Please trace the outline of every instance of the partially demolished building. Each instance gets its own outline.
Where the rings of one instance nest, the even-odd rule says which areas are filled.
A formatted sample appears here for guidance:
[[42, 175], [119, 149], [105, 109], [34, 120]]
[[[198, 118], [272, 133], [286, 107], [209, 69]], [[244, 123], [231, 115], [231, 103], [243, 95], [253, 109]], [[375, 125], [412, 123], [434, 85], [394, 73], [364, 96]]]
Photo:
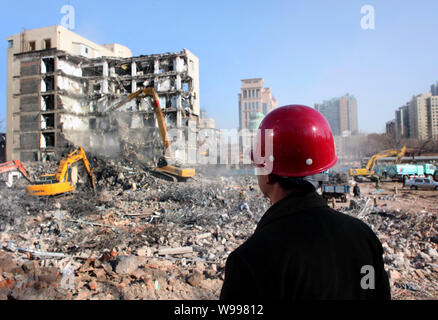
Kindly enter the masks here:
[[[49, 158], [59, 159], [73, 145], [79, 145], [99, 153], [110, 154], [126, 151], [126, 144], [143, 148], [145, 153], [160, 147], [152, 105], [147, 99], [131, 101], [111, 114], [101, 113], [143, 87], [154, 87], [159, 96], [161, 105], [169, 128], [186, 128], [190, 119], [198, 123], [200, 111], [199, 96], [199, 68], [198, 58], [186, 49], [180, 52], [131, 57], [129, 49], [117, 44], [101, 46], [94, 44], [101, 51], [89, 49], [93, 46], [84, 40], [79, 49], [71, 50], [66, 45], [59, 47], [47, 47], [47, 40], [43, 42], [43, 47], [38, 50], [35, 45], [36, 41], [31, 39], [31, 34], [28, 30], [25, 35], [20, 35], [22, 49], [10, 56], [8, 50], [8, 77], [12, 77], [11, 84], [8, 78], [7, 131], [8, 135], [7, 150], [7, 159], [19, 159], [23, 161], [37, 161]], [[55, 29], [71, 36], [81, 37], [68, 30], [56, 25]], [[54, 32], [55, 40], [50, 40], [49, 44], [62, 43], [59, 33]], [[11, 36], [10, 49], [16, 45]]]

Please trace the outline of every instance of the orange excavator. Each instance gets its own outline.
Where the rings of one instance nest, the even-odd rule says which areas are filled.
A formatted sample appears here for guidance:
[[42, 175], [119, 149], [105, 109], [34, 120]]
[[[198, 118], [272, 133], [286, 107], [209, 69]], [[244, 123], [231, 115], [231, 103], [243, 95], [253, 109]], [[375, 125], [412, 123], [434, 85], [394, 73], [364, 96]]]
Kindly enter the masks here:
[[40, 177], [40, 180], [31, 185], [26, 187], [26, 194], [34, 196], [52, 196], [67, 193], [75, 190], [72, 171], [72, 165], [77, 162], [82, 160], [82, 161], [87, 172], [90, 177], [90, 181], [94, 192], [96, 191], [95, 178], [88, 160], [85, 153], [84, 149], [81, 147], [69, 154], [67, 158], [63, 159], [60, 163], [57, 173], [55, 174], [44, 175]]
[[6, 184], [10, 189], [14, 183], [14, 178], [18, 178], [21, 175], [27, 180], [31, 183], [33, 183], [33, 179], [31, 177], [29, 173], [22, 163], [18, 160], [14, 160], [0, 164], [0, 174], [8, 173], [8, 178], [6, 182]]
[[153, 97], [153, 106], [159, 129], [162, 144], [164, 147], [164, 154], [158, 161], [156, 171], [167, 178], [171, 178], [175, 181], [178, 179], [185, 180], [194, 176], [195, 176], [195, 169], [191, 168], [183, 168], [169, 164], [170, 160], [172, 160], [171, 143], [168, 137], [166, 122], [161, 108], [158, 95], [152, 87], [146, 87], [135, 91], [137, 92], [131, 94], [122, 100], [106, 108], [103, 113], [111, 112], [116, 110], [134, 99], [142, 99], [148, 97]]

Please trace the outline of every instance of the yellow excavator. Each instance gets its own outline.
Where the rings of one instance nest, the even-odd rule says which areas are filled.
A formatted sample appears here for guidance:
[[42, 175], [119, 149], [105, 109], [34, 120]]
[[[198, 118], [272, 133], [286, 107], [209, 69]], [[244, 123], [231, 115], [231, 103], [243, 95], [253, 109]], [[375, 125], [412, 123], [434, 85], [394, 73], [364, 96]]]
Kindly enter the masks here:
[[399, 163], [401, 159], [405, 154], [406, 150], [406, 146], [404, 146], [400, 149], [393, 149], [385, 150], [379, 153], [372, 156], [369, 160], [365, 168], [353, 168], [349, 170], [349, 175], [354, 177], [361, 176], [373, 176], [375, 173], [374, 169], [375, 167], [376, 161], [379, 159], [388, 157], [392, 156], [396, 156], [396, 163]]
[[134, 99], [142, 99], [148, 97], [153, 97], [153, 106], [159, 129], [162, 144], [164, 147], [164, 155], [158, 160], [156, 171], [169, 178], [178, 178], [184, 180], [195, 176], [195, 169], [191, 168], [183, 168], [168, 164], [171, 156], [171, 143], [168, 137], [167, 128], [162, 110], [160, 104], [158, 95], [152, 87], [146, 87], [136, 91], [117, 103], [110, 106], [103, 110], [103, 114], [116, 110]]
[[58, 195], [73, 191], [75, 190], [74, 182], [72, 180], [72, 165], [77, 162], [82, 160], [85, 168], [90, 178], [90, 182], [95, 193], [96, 190], [95, 178], [83, 148], [80, 147], [69, 154], [67, 158], [63, 159], [60, 163], [57, 173], [41, 176], [39, 181], [33, 182], [35, 183], [26, 187], [26, 194], [33, 196], [51, 196]]

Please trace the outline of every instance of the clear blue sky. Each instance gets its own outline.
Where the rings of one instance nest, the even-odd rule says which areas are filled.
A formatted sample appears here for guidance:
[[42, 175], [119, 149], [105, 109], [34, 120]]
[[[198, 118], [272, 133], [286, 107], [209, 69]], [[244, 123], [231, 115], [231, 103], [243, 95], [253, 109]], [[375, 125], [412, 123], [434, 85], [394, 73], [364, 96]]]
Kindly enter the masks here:
[[[129, 47], [135, 55], [179, 51], [186, 47], [200, 58], [201, 107], [206, 109], [220, 128], [238, 128], [237, 95], [240, 90], [240, 79], [263, 76], [266, 85], [271, 88], [280, 105], [296, 103], [309, 105], [347, 93], [353, 94], [358, 99], [360, 131], [383, 133], [385, 122], [394, 117], [394, 111], [417, 93], [428, 91], [431, 84], [438, 80], [438, 0], [401, 1], [397, 0], [332, 0], [283, 1], [249, 0], [220, 1], [206, 0], [126, 0], [122, 1], [48, 0], [37, 1], [21, 0], [1, 3], [0, 80], [1, 118], [5, 118], [6, 102], [6, 60], [7, 36], [21, 32], [23, 28], [30, 29], [59, 24], [62, 18], [61, 7], [69, 3], [76, 8], [76, 32], [98, 43], [120, 43]], [[371, 4], [375, 9], [375, 30], [363, 30], [360, 25], [362, 5]]]

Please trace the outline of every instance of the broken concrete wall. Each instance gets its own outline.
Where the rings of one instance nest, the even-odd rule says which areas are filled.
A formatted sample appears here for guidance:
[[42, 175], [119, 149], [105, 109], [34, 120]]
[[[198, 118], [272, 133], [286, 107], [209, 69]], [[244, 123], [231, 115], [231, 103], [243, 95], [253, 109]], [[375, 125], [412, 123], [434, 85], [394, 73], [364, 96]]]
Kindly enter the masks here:
[[60, 59], [58, 62], [58, 69], [62, 71], [63, 74], [69, 75], [77, 77], [81, 77], [83, 76], [82, 69], [80, 66], [80, 65], [75, 64], [72, 62]]
[[58, 76], [57, 79], [57, 89], [60, 90], [64, 90], [74, 94], [81, 95], [82, 95], [86, 92], [84, 92], [85, 87], [82, 83], [69, 78], [68, 77]]
[[34, 112], [36, 115], [22, 114], [20, 130], [41, 130], [38, 143], [41, 154], [52, 148], [61, 148], [68, 145], [67, 141], [76, 146], [80, 145], [88, 150], [105, 155], [123, 154], [127, 147], [137, 150], [139, 158], [145, 159], [149, 157], [155, 158], [154, 154], [159, 148], [163, 149], [159, 135], [152, 102], [149, 98], [131, 101], [109, 115], [96, 114], [121, 101], [136, 90], [151, 86], [157, 91], [168, 129], [177, 128], [184, 129], [188, 124], [188, 119], [196, 119], [199, 115], [199, 81], [198, 58], [188, 51], [127, 58], [113, 58], [107, 57], [92, 59], [70, 55], [56, 49], [38, 52], [24, 53], [17, 56], [21, 61], [21, 112]]
[[86, 117], [77, 116], [69, 114], [62, 114], [61, 117], [61, 121], [65, 132], [74, 131], [81, 131], [79, 132], [89, 131], [89, 119]]
[[59, 95], [58, 98], [58, 106], [57, 104], [58, 109], [61, 109], [66, 112], [79, 114], [86, 115], [89, 111], [89, 105], [88, 101], [84, 98], [85, 99], [79, 99], [64, 95]]

